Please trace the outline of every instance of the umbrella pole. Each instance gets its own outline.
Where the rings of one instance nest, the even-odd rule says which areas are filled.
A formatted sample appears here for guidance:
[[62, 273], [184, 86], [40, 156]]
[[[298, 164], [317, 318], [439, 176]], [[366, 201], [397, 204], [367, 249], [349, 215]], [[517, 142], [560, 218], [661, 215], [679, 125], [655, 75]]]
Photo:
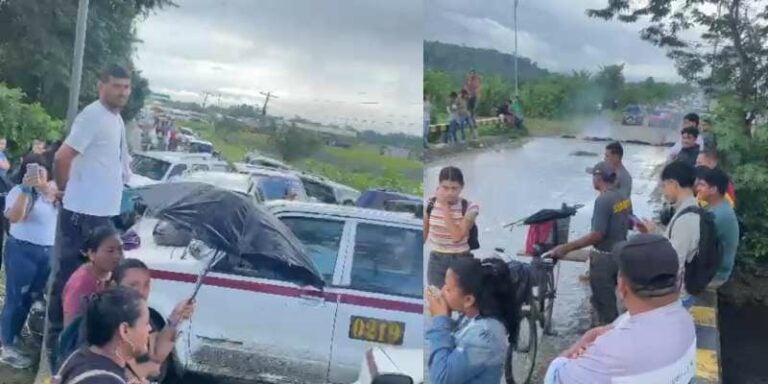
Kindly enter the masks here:
[[216, 261], [220, 259], [220, 255], [223, 253], [217, 250], [200, 273], [197, 280], [192, 296], [190, 298], [190, 302], [194, 301], [194, 300], [202, 285], [203, 280], [205, 276], [209, 273], [213, 265]]

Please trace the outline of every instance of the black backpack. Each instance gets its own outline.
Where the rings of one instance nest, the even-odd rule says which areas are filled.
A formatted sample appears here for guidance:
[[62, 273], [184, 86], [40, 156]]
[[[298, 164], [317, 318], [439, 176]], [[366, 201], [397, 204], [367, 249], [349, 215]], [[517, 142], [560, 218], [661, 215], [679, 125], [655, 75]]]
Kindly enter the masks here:
[[714, 277], [722, 262], [723, 257], [722, 250], [722, 245], [717, 237], [716, 227], [713, 213], [707, 210], [697, 206], [691, 206], [682, 210], [678, 216], [670, 224], [670, 235], [672, 232], [672, 228], [676, 220], [683, 215], [691, 213], [698, 214], [700, 219], [700, 229], [698, 250], [690, 262], [686, 263], [684, 275], [684, 281], [686, 290], [689, 294], [696, 295], [704, 291]]
[[[470, 250], [476, 250], [480, 248], [479, 239], [479, 232], [475, 223], [469, 231], [468, 243]], [[429, 201], [426, 212], [428, 217], [430, 216], [436, 202], [436, 198], [432, 197]], [[465, 199], [461, 199], [462, 209], [462, 216], [466, 215], [469, 206], [469, 202]]]

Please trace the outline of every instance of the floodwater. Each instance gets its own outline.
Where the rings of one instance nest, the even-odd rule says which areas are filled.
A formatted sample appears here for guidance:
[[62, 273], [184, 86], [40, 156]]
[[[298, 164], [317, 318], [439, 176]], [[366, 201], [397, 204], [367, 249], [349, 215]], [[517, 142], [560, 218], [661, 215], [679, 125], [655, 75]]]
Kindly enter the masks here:
[[[510, 232], [503, 225], [526, 217], [543, 208], [559, 208], [563, 202], [572, 205], [579, 203], [585, 206], [571, 219], [570, 240], [588, 233], [596, 193], [586, 169], [602, 159], [606, 142], [586, 141], [579, 138], [588, 137], [611, 138], [619, 140], [634, 140], [657, 144], [675, 141], [676, 132], [665, 129], [621, 126], [602, 116], [589, 122], [582, 129], [578, 139], [556, 138], [533, 138], [518, 147], [461, 155], [434, 161], [425, 165], [425, 192], [430, 193], [437, 188], [439, 169], [452, 164], [463, 170], [466, 184], [463, 195], [468, 199], [479, 204], [481, 213], [477, 220], [481, 249], [476, 252], [477, 258], [491, 255], [497, 247], [504, 248], [509, 256], [523, 250], [527, 227], [516, 227]], [[586, 270], [586, 264], [566, 261], [560, 263], [559, 273], [556, 277], [558, 290], [553, 315], [553, 329], [557, 335], [540, 338], [536, 375], [540, 377], [551, 360], [574, 342], [590, 327], [589, 285], [579, 280], [579, 276]], [[658, 169], [665, 159], [667, 148], [656, 146], [624, 144], [624, 163], [633, 178], [632, 200], [635, 214], [642, 218], [650, 218], [657, 208], [652, 195], [658, 184]]]

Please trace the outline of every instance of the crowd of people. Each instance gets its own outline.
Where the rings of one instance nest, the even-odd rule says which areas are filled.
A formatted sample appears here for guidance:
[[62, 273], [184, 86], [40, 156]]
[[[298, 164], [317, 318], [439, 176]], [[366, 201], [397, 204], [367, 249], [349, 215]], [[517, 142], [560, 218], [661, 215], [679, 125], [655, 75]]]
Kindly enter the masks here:
[[[478, 137], [476, 113], [482, 84], [481, 76], [474, 70], [470, 70], [463, 86], [460, 90], [451, 92], [447, 95], [448, 99], [446, 110], [449, 118], [446, 130], [442, 132], [439, 139], [443, 144], [453, 144], [461, 142], [466, 142], [468, 138], [476, 140]], [[495, 116], [499, 118], [500, 123], [507, 128], [521, 129], [523, 125], [523, 110], [519, 97], [516, 96], [505, 100], [495, 111]], [[423, 142], [424, 148], [428, 148], [432, 110], [432, 101], [433, 95], [425, 92], [423, 98], [424, 107], [423, 130]]]
[[6, 139], [0, 139], [0, 179], [8, 185], [2, 222], [8, 224], [0, 233], [8, 235], [3, 254], [6, 296], [0, 316], [2, 350], [0, 362], [18, 369], [26, 369], [33, 365], [34, 351], [25, 351], [21, 346], [21, 333], [34, 302], [47, 302], [44, 348], [56, 383], [147, 383], [160, 373], [160, 368], [173, 349], [177, 326], [191, 316], [195, 306], [192, 300], [182, 298], [170, 317], [161, 324], [150, 322], [147, 304], [150, 287], [149, 269], [138, 260], [124, 259], [122, 234], [114, 227], [114, 218], [120, 214], [124, 185], [131, 176], [129, 164], [131, 159], [121, 112], [131, 93], [131, 72], [120, 66], [112, 66], [102, 73], [98, 82], [99, 99], [87, 106], [78, 114], [65, 141], [48, 144], [36, 139], [12, 176], [8, 174], [14, 168], [5, 153]]
[[[735, 188], [730, 178], [718, 165], [717, 142], [708, 119], [701, 122], [695, 113], [684, 117], [679, 143], [672, 148], [660, 176], [661, 193], [670, 212], [655, 220], [637, 218], [632, 209], [632, 176], [623, 163], [624, 149], [619, 142], [607, 144], [603, 160], [589, 169], [592, 185], [597, 192], [589, 234], [563, 244], [552, 244], [547, 256], [558, 260], [578, 249], [589, 248], [588, 272], [594, 328], [549, 364], [544, 383], [610, 383], [618, 379], [641, 382], [688, 383], [695, 377], [696, 333], [693, 319], [687, 311], [704, 292], [718, 289], [731, 278], [740, 236], [739, 224], [734, 209], [736, 203]], [[516, 341], [519, 310], [509, 307], [522, 305], [510, 283], [510, 270], [494, 258], [482, 259], [473, 256], [479, 207], [461, 196], [464, 180], [460, 169], [448, 166], [440, 172], [436, 194], [428, 202], [424, 222], [425, 244], [430, 248], [425, 295], [433, 323], [427, 333], [430, 379], [436, 383], [498, 383], [502, 377], [506, 347]]]

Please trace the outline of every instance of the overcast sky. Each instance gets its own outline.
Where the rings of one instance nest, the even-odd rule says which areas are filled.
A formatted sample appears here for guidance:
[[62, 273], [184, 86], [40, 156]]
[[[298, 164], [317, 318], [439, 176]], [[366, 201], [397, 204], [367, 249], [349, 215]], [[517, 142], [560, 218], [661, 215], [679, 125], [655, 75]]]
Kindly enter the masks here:
[[[150, 81], [150, 87], [155, 91], [170, 94], [174, 99], [202, 102], [204, 91], [221, 93], [222, 104], [236, 102], [263, 104], [262, 91], [273, 91], [278, 98], [269, 102], [270, 113], [286, 116], [299, 115], [323, 122], [348, 123], [359, 129], [372, 129], [384, 132], [420, 133], [422, 83], [424, 2], [416, 0], [261, 0], [176, 0], [180, 7], [160, 11], [138, 25], [140, 42], [136, 55], [137, 66]], [[217, 102], [219, 97], [210, 97], [208, 103]]]
[[[584, 69], [595, 73], [601, 65], [625, 63], [624, 76], [631, 81], [642, 80], [650, 76], [660, 80], [681, 81], [675, 70], [672, 61], [666, 57], [664, 51], [640, 39], [638, 32], [644, 24], [627, 24], [616, 21], [608, 22], [587, 17], [585, 11], [590, 8], [604, 8], [609, 0], [520, 0], [518, 8], [518, 51], [521, 56], [530, 58], [546, 69], [561, 72]], [[425, 0], [425, 39], [482, 48], [491, 48], [507, 53], [514, 53], [513, 0], [488, 0], [478, 1], [456, 0]]]

